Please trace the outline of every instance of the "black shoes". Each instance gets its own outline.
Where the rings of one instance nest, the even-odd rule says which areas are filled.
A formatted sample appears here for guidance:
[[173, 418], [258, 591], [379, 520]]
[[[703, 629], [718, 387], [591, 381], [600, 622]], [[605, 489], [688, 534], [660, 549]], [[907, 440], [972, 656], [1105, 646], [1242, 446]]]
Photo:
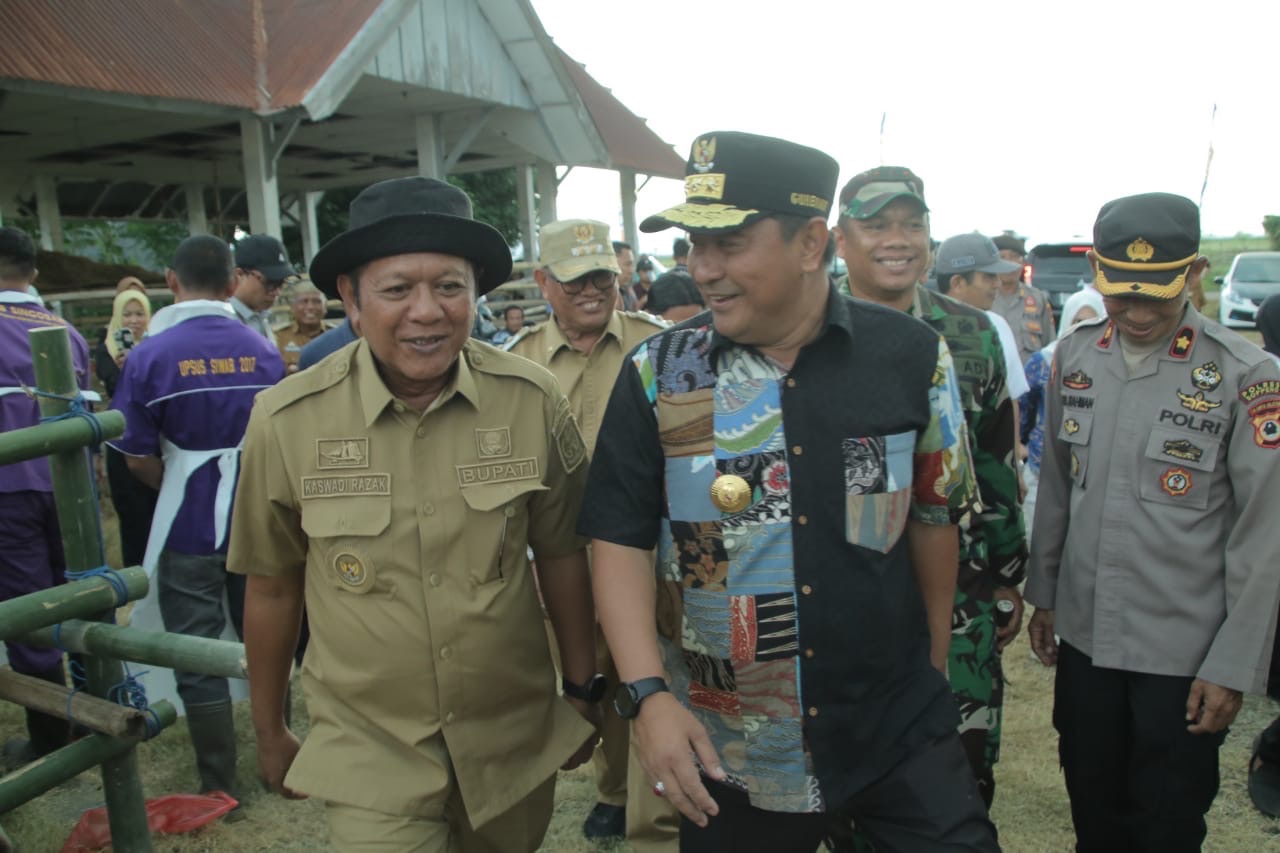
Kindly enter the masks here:
[[588, 815], [583, 824], [583, 833], [586, 838], [595, 840], [611, 838], [621, 838], [625, 836], [625, 807], [597, 803]]

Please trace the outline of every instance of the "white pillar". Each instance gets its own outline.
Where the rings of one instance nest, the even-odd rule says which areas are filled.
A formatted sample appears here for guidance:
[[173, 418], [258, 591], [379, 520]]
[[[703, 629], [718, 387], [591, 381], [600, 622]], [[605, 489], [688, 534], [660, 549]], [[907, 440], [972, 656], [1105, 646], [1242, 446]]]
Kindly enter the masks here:
[[316, 210], [318, 205], [324, 194], [322, 190], [302, 193], [300, 226], [303, 248], [304, 262], [308, 268], [312, 260], [320, 248]]
[[62, 226], [54, 177], [46, 174], [39, 174], [34, 177], [35, 182], [38, 218], [40, 230], [40, 246], [47, 251], [62, 251], [64, 244]]
[[207, 214], [204, 203], [204, 188], [197, 184], [186, 184], [184, 190], [189, 234], [193, 235], [209, 233]]
[[443, 171], [444, 149], [439, 116], [435, 114], [415, 116], [415, 130], [419, 175], [444, 180]]
[[282, 234], [278, 189], [270, 135], [267, 122], [255, 116], [241, 119], [242, 152], [251, 234], [267, 234], [280, 238]]
[[639, 232], [637, 227], [635, 207], [636, 199], [636, 173], [632, 170], [619, 170], [620, 180], [620, 190], [622, 217], [623, 239], [632, 246], [637, 256], [639, 255]]
[[[529, 262], [537, 261], [540, 256], [537, 228], [537, 219], [535, 202], [533, 170], [530, 164], [521, 164], [516, 167], [517, 212], [524, 249], [524, 261]], [[543, 220], [545, 225], [549, 220]]]
[[557, 195], [558, 189], [555, 165], [547, 161], [538, 160], [537, 168], [538, 216], [541, 223], [549, 223], [557, 220]]

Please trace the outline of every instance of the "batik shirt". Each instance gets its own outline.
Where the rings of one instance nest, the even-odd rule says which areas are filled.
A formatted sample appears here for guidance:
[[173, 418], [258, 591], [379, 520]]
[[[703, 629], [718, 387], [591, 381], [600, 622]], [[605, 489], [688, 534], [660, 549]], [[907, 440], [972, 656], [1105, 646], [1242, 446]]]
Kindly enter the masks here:
[[[677, 630], [662, 638], [664, 666], [673, 691], [705, 726], [733, 785], [747, 791], [754, 806], [780, 812], [813, 812], [836, 806], [896, 765], [910, 750], [955, 728], [958, 718], [946, 679], [931, 667], [925, 610], [910, 566], [905, 523], [956, 524], [968, 512], [975, 490], [963, 412], [949, 350], [935, 332], [905, 314], [840, 296], [832, 290], [823, 329], [787, 370], [754, 350], [719, 336], [701, 316], [660, 333], [637, 347], [615, 386], [593, 460], [579, 532], [628, 547], [657, 549], [659, 608], [674, 611]], [[744, 506], [725, 509], [713, 502], [712, 486], [726, 474], [743, 478], [751, 496]]]

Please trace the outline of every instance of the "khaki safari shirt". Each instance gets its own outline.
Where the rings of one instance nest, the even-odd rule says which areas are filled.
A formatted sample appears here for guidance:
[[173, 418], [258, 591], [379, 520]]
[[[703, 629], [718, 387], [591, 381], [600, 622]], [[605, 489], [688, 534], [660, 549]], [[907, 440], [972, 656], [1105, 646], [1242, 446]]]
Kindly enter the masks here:
[[1056, 334], [1052, 310], [1048, 297], [1044, 292], [1020, 282], [1016, 291], [1007, 295], [998, 284], [992, 310], [1003, 317], [1009, 323], [1018, 345], [1020, 362], [1024, 365], [1032, 355], [1054, 340]]
[[287, 374], [297, 373], [299, 360], [303, 348], [310, 342], [324, 333], [327, 329], [323, 324], [315, 330], [310, 332], [301, 331], [298, 323], [294, 322], [286, 327], [276, 331], [276, 341], [285, 364]]
[[377, 371], [364, 340], [259, 395], [247, 429], [230, 546], [229, 569], [242, 574], [271, 575], [305, 572], [305, 601], [312, 634], [302, 669], [312, 728], [286, 779], [289, 786], [325, 800], [392, 814], [438, 816], [453, 772], [472, 826], [501, 815], [551, 776], [590, 734], [590, 726], [556, 692], [556, 680], [525, 545], [540, 558], [568, 555], [586, 544], [574, 533], [587, 467], [582, 437], [554, 378], [543, 369], [474, 340], [465, 343], [452, 382], [421, 416], [391, 396]]
[[522, 332], [503, 348], [547, 368], [554, 374], [569, 400], [574, 414], [583, 432], [589, 455], [593, 453], [608, 399], [627, 353], [644, 340], [667, 326], [665, 321], [643, 312], [614, 311], [602, 335], [588, 354], [573, 348], [553, 318]]
[[1280, 581], [1280, 526], [1274, 519], [1280, 500], [1280, 371], [1265, 352], [1190, 309], [1172, 338], [1129, 375], [1118, 333], [1106, 318], [1085, 323], [1058, 343], [1047, 393], [1045, 443], [1025, 599], [1036, 607], [1055, 610], [1055, 629], [1065, 641], [1091, 657], [1095, 666], [1152, 674], [1199, 678], [1235, 690], [1261, 692], [1266, 684]]

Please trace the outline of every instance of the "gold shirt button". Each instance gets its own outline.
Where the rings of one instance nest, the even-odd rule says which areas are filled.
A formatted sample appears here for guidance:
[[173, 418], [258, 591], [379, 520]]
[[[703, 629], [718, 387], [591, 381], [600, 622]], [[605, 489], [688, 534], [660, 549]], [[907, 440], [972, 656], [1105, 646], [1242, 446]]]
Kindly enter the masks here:
[[393, 406], [394, 410], [398, 413], [403, 413], [406, 411], [406, 407], [402, 402], [396, 401]]
[[516, 508], [512, 506], [507, 506], [504, 510], [504, 515], [508, 518], [513, 518], [516, 514]]
[[416, 430], [416, 434], [418, 438], [422, 438], [426, 436], [427, 430], [425, 426], [421, 426]]
[[819, 713], [818, 708], [811, 706], [808, 710], [808, 715], [811, 717], [817, 717]]
[[803, 447], [799, 445], [795, 445], [792, 449], [792, 453], [797, 456], [802, 455], [804, 451], [803, 452]]
[[800, 515], [797, 519], [798, 524], [802, 526], [807, 525], [808, 520], [806, 515]]
[[806, 584], [801, 587], [801, 590], [804, 595], [808, 595], [812, 594], [812, 586]]
[[440, 649], [440, 657], [442, 660], [446, 660], [450, 659], [452, 655], [452, 651], [451, 647], [446, 645]]
[[806, 658], [812, 659], [815, 655], [815, 651], [811, 648], [807, 648], [804, 653]]
[[436, 573], [431, 573], [428, 578], [429, 584], [433, 587], [439, 587], [442, 582], [441, 576]]
[[423, 514], [429, 516], [434, 514], [435, 510], [433, 503], [428, 502], [423, 505], [422, 510]]
[[789, 377], [786, 381], [787, 387], [792, 388], [796, 387], [797, 384], [794, 378]]
[[346, 374], [349, 366], [345, 363], [340, 363], [334, 366], [333, 372], [337, 376], [342, 376]]
[[472, 354], [471, 362], [476, 365], [481, 365], [484, 361], [484, 356], [480, 353], [477, 352]]

